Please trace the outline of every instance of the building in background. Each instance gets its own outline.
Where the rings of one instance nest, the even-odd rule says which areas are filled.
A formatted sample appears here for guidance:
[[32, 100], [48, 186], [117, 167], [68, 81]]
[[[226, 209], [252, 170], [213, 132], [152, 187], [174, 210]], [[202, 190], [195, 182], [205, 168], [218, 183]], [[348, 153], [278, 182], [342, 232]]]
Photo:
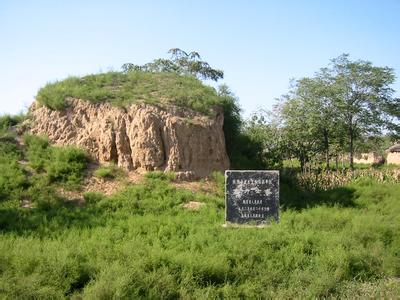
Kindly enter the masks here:
[[387, 157], [386, 160], [387, 164], [395, 164], [400, 165], [400, 142], [397, 142], [396, 144], [388, 148], [385, 152], [387, 153]]

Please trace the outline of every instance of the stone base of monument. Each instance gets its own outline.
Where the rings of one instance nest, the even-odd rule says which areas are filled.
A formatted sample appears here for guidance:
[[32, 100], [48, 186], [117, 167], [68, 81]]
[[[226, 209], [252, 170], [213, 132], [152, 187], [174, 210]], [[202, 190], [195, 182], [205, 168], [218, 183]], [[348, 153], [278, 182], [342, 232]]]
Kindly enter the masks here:
[[227, 228], [264, 228], [268, 226], [268, 224], [244, 224], [232, 223], [228, 222], [224, 224], [222, 224], [222, 227]]

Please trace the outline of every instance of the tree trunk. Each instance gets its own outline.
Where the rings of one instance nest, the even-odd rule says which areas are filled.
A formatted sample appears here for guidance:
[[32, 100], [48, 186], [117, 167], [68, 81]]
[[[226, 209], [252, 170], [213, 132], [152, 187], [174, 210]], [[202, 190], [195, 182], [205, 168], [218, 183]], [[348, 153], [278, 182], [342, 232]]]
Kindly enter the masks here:
[[329, 142], [328, 133], [325, 129], [324, 134], [324, 143], [325, 153], [326, 165], [326, 169], [329, 169], [330, 166], [329, 165], [330, 161], [328, 160], [330, 160], [329, 155]]
[[353, 139], [354, 133], [352, 121], [352, 117], [350, 117], [349, 128], [349, 157], [350, 169], [353, 170], [354, 170], [353, 155], [354, 150], [353, 147]]
[[304, 173], [305, 173], [305, 159], [302, 157], [300, 157], [301, 172]]

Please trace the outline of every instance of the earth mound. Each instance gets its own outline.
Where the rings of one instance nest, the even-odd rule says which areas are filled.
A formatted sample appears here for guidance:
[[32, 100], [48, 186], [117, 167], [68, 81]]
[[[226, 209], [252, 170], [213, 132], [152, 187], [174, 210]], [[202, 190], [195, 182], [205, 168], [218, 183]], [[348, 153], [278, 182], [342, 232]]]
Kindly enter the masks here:
[[74, 145], [85, 149], [97, 160], [102, 163], [113, 161], [126, 170], [149, 171], [170, 171], [177, 172], [178, 179], [192, 179], [206, 176], [215, 171], [222, 171], [229, 168], [229, 160], [226, 152], [223, 128], [223, 111], [216, 111], [211, 117], [187, 108], [178, 107], [173, 105], [163, 106], [141, 103], [134, 103], [125, 107], [117, 107], [105, 102], [94, 103], [71, 97], [66, 99], [66, 108], [58, 111], [36, 102], [30, 108], [31, 121], [30, 132], [37, 135], [45, 135], [49, 137], [50, 141], [58, 145]]

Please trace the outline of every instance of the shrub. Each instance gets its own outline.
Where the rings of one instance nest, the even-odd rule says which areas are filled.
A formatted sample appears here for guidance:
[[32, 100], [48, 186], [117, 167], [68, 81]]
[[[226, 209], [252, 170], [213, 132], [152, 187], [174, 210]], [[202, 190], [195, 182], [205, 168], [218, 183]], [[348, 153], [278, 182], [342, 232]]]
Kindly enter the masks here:
[[71, 147], [51, 147], [50, 158], [45, 167], [50, 182], [59, 182], [64, 183], [68, 185], [76, 185], [80, 183], [84, 177], [88, 162], [88, 158], [86, 153], [82, 150], [77, 148]]
[[26, 153], [29, 163], [37, 172], [42, 172], [46, 171], [48, 180], [51, 183], [55, 182], [64, 183], [71, 186], [79, 184], [84, 177], [89, 159], [85, 151], [77, 148], [68, 146], [66, 147], [51, 147], [48, 138], [31, 135], [24, 135], [24, 142], [27, 148]]
[[99, 202], [105, 198], [105, 197], [102, 193], [94, 192], [87, 192], [83, 194], [85, 202], [85, 203], [90, 204], [95, 204]]
[[163, 212], [169, 209], [178, 208], [178, 205], [182, 203], [190, 197], [190, 193], [185, 191], [178, 190], [168, 184], [167, 179], [160, 179], [160, 177], [154, 177], [152, 178], [148, 178], [145, 183], [133, 186], [129, 186], [121, 192], [118, 193], [110, 197], [105, 199], [99, 203], [100, 207], [109, 211], [120, 211], [139, 214]]
[[225, 177], [224, 173], [216, 171], [214, 171], [211, 175], [211, 180], [213, 180], [216, 184], [218, 188], [218, 196], [224, 196], [225, 192]]
[[35, 203], [35, 207], [39, 209], [47, 211], [51, 210], [55, 208], [61, 208], [64, 199], [61, 198], [56, 191], [55, 187], [49, 183], [47, 176], [44, 174], [37, 174], [31, 178], [29, 182], [30, 186], [25, 193], [26, 197], [33, 203]]
[[21, 152], [18, 148], [13, 138], [9, 138], [5, 139], [1, 139], [0, 142], [0, 200], [12, 200], [20, 199], [24, 188], [27, 184], [26, 176], [24, 172], [20, 166], [17, 160], [21, 159]]
[[105, 179], [111, 179], [120, 178], [124, 176], [124, 171], [114, 164], [108, 164], [110, 165], [101, 166], [96, 170], [93, 172], [94, 176]]
[[0, 200], [20, 200], [22, 194], [24, 189], [27, 185], [27, 179], [23, 171], [20, 167], [17, 161], [10, 156], [6, 157], [2, 156], [0, 159]]
[[2, 158], [5, 162], [9, 159], [13, 160], [17, 160], [21, 158], [22, 154], [21, 151], [18, 147], [14, 138], [10, 137], [8, 137], [0, 139], [0, 159]]
[[37, 171], [43, 171], [46, 164], [50, 158], [49, 141], [46, 137], [42, 137], [33, 135], [25, 134], [23, 138], [25, 144], [27, 149], [26, 152], [26, 156], [28, 160], [31, 167]]

